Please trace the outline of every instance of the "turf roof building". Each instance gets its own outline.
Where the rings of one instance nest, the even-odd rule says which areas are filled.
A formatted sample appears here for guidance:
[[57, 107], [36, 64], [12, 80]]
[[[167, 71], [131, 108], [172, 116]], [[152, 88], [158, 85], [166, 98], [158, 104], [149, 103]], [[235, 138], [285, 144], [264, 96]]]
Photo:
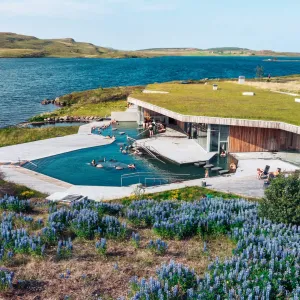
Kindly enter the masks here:
[[[199, 143], [206, 152], [219, 152], [222, 148], [229, 152], [294, 151], [300, 151], [300, 104], [295, 102], [295, 97], [238, 84], [224, 81], [218, 83], [218, 90], [213, 90], [212, 84], [192, 84], [170, 83], [149, 85], [143, 93], [133, 93], [127, 100], [138, 107], [138, 123], [143, 123], [146, 116], [167, 124], [173, 124], [178, 126]], [[253, 92], [255, 96], [243, 96], [244, 92]]]

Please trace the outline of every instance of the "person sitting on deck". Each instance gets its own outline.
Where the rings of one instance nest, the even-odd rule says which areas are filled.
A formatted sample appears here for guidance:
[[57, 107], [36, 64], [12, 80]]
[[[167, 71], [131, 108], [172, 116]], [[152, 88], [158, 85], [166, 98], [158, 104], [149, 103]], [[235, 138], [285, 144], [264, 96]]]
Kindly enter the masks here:
[[260, 179], [262, 175], [264, 170], [260, 168], [257, 168], [257, 178]]
[[136, 169], [136, 168], [135, 164], [129, 164], [128, 167], [130, 169]]
[[162, 133], [166, 132], [166, 131], [165, 127], [161, 124], [159, 124], [158, 127], [158, 133]]
[[276, 178], [281, 172], [281, 168], [277, 168], [275, 172], [273, 173]]

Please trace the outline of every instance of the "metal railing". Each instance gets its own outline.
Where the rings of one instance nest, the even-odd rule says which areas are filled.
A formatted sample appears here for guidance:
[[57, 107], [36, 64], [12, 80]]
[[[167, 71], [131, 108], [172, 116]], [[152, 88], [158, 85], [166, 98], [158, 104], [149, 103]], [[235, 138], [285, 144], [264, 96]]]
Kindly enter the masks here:
[[156, 181], [160, 181], [160, 184], [162, 184], [162, 181], [166, 181], [171, 182], [169, 181], [175, 179], [180, 180], [184, 180], [179, 178], [185, 176], [190, 176], [190, 174], [182, 174], [166, 173], [156, 174], [149, 172], [138, 172], [136, 173], [130, 173], [121, 175], [121, 186], [123, 186], [123, 180], [136, 177], [138, 180], [137, 184], [138, 183], [142, 183], [140, 179], [144, 179], [144, 185], [147, 186], [147, 181], [152, 180]]
[[[140, 147], [151, 156], [157, 160], [163, 163], [164, 164], [166, 164], [163, 160], [159, 159], [146, 145], [140, 142], [140, 143], [135, 139], [131, 137], [127, 136], [127, 140], [134, 141], [132, 142], [137, 144], [136, 145]], [[156, 153], [158, 153], [157, 150]]]

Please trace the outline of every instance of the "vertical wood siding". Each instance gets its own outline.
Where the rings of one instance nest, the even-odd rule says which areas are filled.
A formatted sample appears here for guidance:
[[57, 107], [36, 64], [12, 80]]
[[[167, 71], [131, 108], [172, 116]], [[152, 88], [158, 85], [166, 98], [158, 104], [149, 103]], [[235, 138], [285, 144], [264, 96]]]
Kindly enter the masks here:
[[260, 152], [269, 151], [292, 150], [300, 150], [300, 135], [281, 130], [276, 129], [260, 128], [250, 127], [230, 126], [229, 149], [230, 152]]

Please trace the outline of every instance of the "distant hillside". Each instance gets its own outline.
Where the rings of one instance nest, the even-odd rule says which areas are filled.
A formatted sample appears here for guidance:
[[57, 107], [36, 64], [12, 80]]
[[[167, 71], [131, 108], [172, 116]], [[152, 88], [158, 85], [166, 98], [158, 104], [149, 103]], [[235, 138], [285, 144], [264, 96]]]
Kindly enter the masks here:
[[59, 39], [39, 39], [33, 36], [28, 36], [11, 33], [0, 33], [0, 57], [72, 57], [85, 57], [89, 58], [106, 57], [120, 58], [125, 57], [144, 57], [143, 53], [138, 53], [131, 51], [120, 51], [109, 48], [97, 46], [90, 43], [78, 42], [71, 38]]
[[205, 49], [192, 48], [188, 47], [184, 48], [154, 48], [132, 51], [126, 51], [116, 50], [112, 48], [97, 46], [91, 43], [77, 42], [73, 38], [51, 39], [40, 39], [33, 36], [29, 36], [12, 33], [0, 32], [0, 58], [9, 58], [44, 57], [73, 57], [96, 58], [138, 58], [164, 56], [255, 56], [300, 56], [300, 53], [280, 52], [276, 52], [269, 50], [254, 51], [246, 48], [232, 47], [221, 47]]

